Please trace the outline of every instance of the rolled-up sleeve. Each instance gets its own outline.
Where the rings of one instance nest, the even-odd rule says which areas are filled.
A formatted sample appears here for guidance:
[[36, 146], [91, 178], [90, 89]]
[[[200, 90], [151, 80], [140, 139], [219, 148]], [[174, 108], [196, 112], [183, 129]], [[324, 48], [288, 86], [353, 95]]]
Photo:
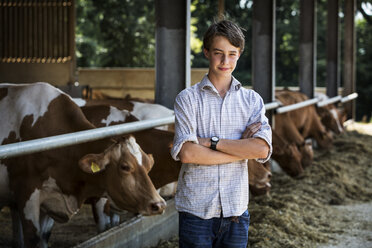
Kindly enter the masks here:
[[272, 131], [268, 121], [268, 119], [265, 115], [265, 108], [264, 103], [261, 97], [257, 94], [255, 106], [255, 110], [251, 118], [250, 119], [249, 123], [253, 123], [260, 122], [262, 125], [259, 131], [254, 134], [253, 137], [256, 138], [260, 138], [264, 140], [268, 144], [269, 148], [270, 149], [267, 157], [266, 158], [262, 158], [256, 159], [257, 162], [264, 163], [270, 159], [272, 152]]
[[185, 142], [193, 142], [198, 144], [198, 141], [196, 133], [196, 119], [195, 115], [196, 111], [193, 109], [196, 104], [193, 104], [192, 95], [185, 93], [188, 92], [184, 90], [177, 96], [175, 102], [174, 106], [175, 116], [175, 134], [173, 144], [171, 151], [171, 155], [175, 161], [180, 160], [178, 155], [182, 147]]

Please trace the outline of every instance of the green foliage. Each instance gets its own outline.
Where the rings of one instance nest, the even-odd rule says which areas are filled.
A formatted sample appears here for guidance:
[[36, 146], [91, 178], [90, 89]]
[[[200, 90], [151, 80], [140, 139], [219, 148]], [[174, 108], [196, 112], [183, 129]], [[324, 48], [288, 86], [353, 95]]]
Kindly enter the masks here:
[[[152, 67], [155, 63], [155, 25], [154, 0], [76, 0], [77, 12], [76, 40], [77, 54], [77, 65], [81, 67]], [[299, 0], [276, 0], [276, 86], [298, 86], [300, 21], [299, 16]], [[371, 98], [372, 92], [372, 34], [372, 0], [358, 0], [357, 43], [357, 91], [359, 95], [357, 102], [357, 119], [361, 119], [364, 114], [370, 119], [372, 110]], [[244, 52], [241, 56], [234, 74], [244, 85], [251, 85], [252, 51], [252, 0], [225, 0], [225, 17], [236, 22], [245, 29], [246, 44]], [[191, 0], [191, 49], [192, 67], [208, 67], [208, 62], [204, 57], [202, 50], [202, 41], [204, 32], [213, 21], [217, 20], [218, 6], [218, 0]], [[317, 86], [325, 86], [326, 78], [326, 49], [327, 15], [327, 0], [317, 0]], [[339, 38], [343, 39], [343, 15], [340, 14]], [[343, 76], [343, 66], [342, 62], [343, 44], [341, 41], [340, 76]], [[344, 0], [340, 0], [340, 13], [343, 13]], [[370, 7], [369, 11], [363, 10]]]
[[123, 1], [117, 0], [77, 0], [77, 26], [76, 31], [77, 61], [77, 65], [83, 67], [90, 67], [94, 66], [103, 67], [143, 67], [154, 66], [155, 60], [155, 24], [154, 1], [150, 0]]
[[298, 86], [299, 56], [299, 1], [291, 0], [278, 0], [276, 10], [276, 86]]

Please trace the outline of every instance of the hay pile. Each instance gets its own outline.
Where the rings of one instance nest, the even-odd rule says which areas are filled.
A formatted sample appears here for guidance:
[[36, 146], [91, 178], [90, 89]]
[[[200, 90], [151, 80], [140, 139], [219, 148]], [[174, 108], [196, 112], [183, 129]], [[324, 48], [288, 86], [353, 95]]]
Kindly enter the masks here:
[[[249, 231], [249, 248], [267, 247], [274, 248], [316, 247], [321, 244], [331, 241], [336, 236], [349, 231], [346, 227], [350, 224], [351, 219], [341, 214], [333, 206], [352, 204], [358, 202], [365, 202], [372, 201], [372, 136], [353, 131], [349, 131], [339, 136], [335, 139], [333, 148], [327, 152], [316, 151], [313, 165], [306, 169], [305, 173], [299, 178], [292, 178], [283, 174], [274, 173], [272, 179], [272, 190], [270, 196], [256, 197], [250, 200], [249, 209], [251, 216], [251, 225]], [[177, 247], [177, 238], [160, 243], [157, 248]], [[372, 227], [369, 227], [372, 232]]]

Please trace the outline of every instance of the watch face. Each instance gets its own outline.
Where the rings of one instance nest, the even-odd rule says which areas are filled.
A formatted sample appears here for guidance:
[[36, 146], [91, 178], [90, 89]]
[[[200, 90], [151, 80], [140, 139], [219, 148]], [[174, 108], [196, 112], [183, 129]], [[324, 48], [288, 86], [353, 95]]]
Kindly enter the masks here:
[[211, 140], [215, 142], [219, 140], [219, 138], [215, 136], [214, 136], [210, 138], [212, 139]]

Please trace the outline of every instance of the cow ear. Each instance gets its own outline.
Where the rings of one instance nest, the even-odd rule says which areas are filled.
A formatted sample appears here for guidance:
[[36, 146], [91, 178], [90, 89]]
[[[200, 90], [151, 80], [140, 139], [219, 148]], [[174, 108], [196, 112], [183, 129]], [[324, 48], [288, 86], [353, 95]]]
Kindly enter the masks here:
[[107, 164], [107, 160], [105, 158], [103, 154], [88, 154], [79, 160], [79, 166], [84, 172], [89, 173], [91, 174], [100, 172], [100, 171], [104, 170]]
[[154, 159], [152, 154], [146, 154], [146, 160], [144, 164], [145, 167], [147, 172], [151, 172], [150, 171], [152, 168], [154, 164]]

